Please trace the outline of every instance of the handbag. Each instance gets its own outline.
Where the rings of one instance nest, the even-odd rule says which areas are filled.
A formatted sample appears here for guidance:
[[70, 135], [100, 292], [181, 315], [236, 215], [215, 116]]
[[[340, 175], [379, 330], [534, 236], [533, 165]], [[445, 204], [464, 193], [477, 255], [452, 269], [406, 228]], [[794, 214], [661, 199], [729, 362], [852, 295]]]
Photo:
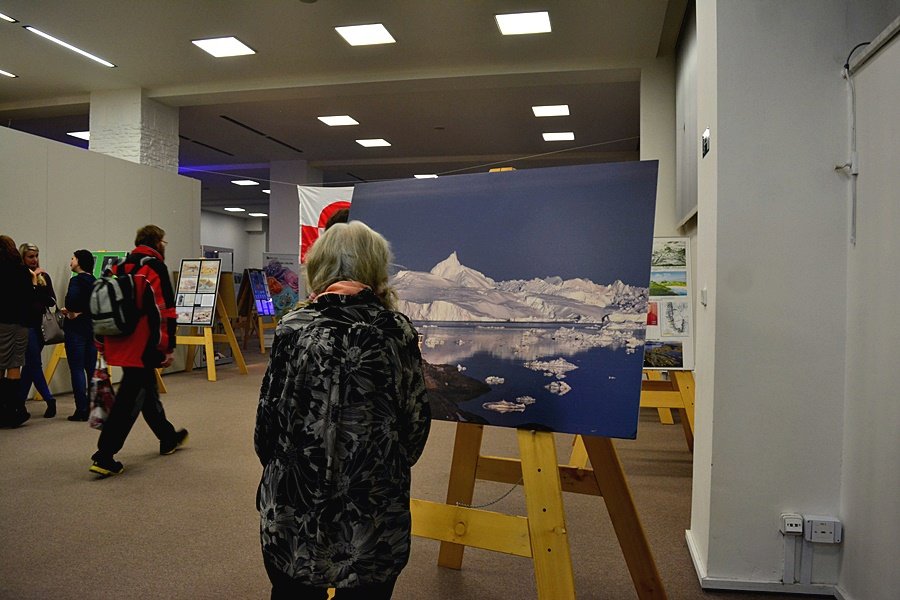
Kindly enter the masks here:
[[63, 342], [65, 338], [63, 328], [65, 317], [60, 311], [53, 311], [49, 307], [44, 310], [41, 323], [41, 329], [43, 340], [45, 345], [57, 344]]
[[113, 390], [109, 375], [103, 355], [98, 357], [98, 362], [91, 381], [89, 394], [90, 400], [90, 410], [88, 423], [91, 428], [97, 429], [101, 429], [108, 418], [110, 412], [115, 401], [115, 394]]

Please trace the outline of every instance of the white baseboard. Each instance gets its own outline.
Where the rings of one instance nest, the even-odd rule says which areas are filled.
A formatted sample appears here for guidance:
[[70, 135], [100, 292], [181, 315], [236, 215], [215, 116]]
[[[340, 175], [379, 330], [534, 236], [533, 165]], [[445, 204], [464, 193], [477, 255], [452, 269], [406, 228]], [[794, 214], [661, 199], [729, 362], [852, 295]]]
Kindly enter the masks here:
[[834, 588], [834, 595], [837, 600], [854, 600], [852, 596], [849, 595], [846, 591], [841, 589], [837, 584]]
[[842, 600], [853, 600], [841, 594], [836, 586], [829, 584], [785, 584], [779, 581], [774, 582], [741, 580], [735, 580], [708, 576], [705, 562], [699, 553], [690, 530], [685, 530], [685, 537], [689, 552], [702, 589], [707, 590], [724, 590], [770, 592], [806, 595], [832, 595]]

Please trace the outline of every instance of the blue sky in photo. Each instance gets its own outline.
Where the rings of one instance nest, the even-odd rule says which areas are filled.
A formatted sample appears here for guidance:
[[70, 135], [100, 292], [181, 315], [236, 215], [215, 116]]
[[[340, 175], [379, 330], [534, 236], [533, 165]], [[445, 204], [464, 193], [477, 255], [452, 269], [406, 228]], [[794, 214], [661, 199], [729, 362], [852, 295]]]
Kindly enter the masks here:
[[657, 161], [642, 161], [445, 176], [429, 179], [408, 179], [358, 184], [354, 191], [350, 218], [367, 223], [391, 242], [398, 263], [409, 270], [427, 271], [456, 251], [460, 262], [496, 280], [525, 279], [559, 276], [565, 279], [583, 277], [604, 285], [619, 279], [630, 285], [648, 287], [657, 184]]
[[654, 271], [651, 275], [651, 279], [656, 282], [667, 281], [677, 281], [686, 282], [686, 276], [687, 278], [686, 270], [674, 270], [672, 271]]

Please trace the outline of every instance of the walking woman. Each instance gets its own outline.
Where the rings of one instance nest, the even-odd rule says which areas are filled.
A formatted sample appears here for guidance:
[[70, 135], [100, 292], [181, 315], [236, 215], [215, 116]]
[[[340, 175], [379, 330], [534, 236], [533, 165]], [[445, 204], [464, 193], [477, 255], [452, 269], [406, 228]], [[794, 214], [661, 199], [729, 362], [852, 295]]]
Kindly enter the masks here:
[[44, 376], [42, 362], [42, 351], [44, 347], [41, 325], [44, 310], [57, 304], [50, 275], [39, 266], [39, 249], [36, 245], [26, 243], [19, 246], [19, 252], [24, 264], [37, 279], [36, 293], [28, 314], [26, 323], [28, 327], [28, 342], [25, 365], [22, 372], [20, 393], [24, 404], [33, 383], [36, 390], [46, 402], [47, 407], [43, 416], [50, 419], [56, 415], [56, 402]]
[[64, 325], [65, 345], [76, 407], [74, 414], [68, 417], [68, 421], [87, 421], [89, 416], [89, 407], [88, 388], [97, 359], [97, 350], [94, 341], [89, 303], [92, 290], [95, 279], [92, 273], [95, 259], [89, 250], [83, 249], [74, 252], [70, 262], [70, 269], [75, 275], [70, 280], [65, 299], [65, 306], [61, 309], [67, 319]]
[[262, 382], [255, 433], [255, 448], [264, 469], [257, 497], [264, 564], [272, 584], [271, 599], [326, 599], [328, 587], [337, 587], [335, 599], [389, 600], [397, 577], [409, 559], [411, 522], [409, 507], [411, 469], [424, 448], [430, 425], [417, 333], [406, 316], [394, 310], [396, 295], [387, 284], [391, 255], [387, 241], [360, 221], [333, 225], [317, 240], [307, 255], [306, 274], [312, 302], [285, 315], [278, 327], [267, 371]]
[[28, 331], [26, 326], [27, 314], [36, 296], [37, 276], [24, 265], [13, 240], [7, 236], [0, 234], [0, 279], [3, 283], [4, 290], [0, 297], [0, 427], [17, 427], [29, 419], [30, 415], [25, 408], [23, 398], [20, 393], [20, 381], [28, 340]]

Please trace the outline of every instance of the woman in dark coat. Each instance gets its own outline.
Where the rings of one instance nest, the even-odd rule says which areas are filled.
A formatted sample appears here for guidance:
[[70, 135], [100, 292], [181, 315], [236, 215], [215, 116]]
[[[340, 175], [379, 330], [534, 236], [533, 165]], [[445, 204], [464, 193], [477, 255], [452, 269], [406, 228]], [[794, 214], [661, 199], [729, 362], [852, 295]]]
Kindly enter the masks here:
[[36, 277], [37, 284], [35, 296], [27, 317], [28, 335], [28, 346], [26, 352], [26, 361], [22, 372], [20, 392], [24, 403], [33, 384], [36, 390], [46, 402], [47, 407], [43, 416], [50, 419], [56, 415], [56, 402], [44, 376], [42, 362], [42, 353], [44, 345], [41, 327], [42, 318], [46, 309], [56, 305], [56, 298], [51, 279], [48, 273], [40, 267], [39, 258], [39, 248], [33, 244], [26, 243], [19, 246], [19, 250], [23, 263]]
[[255, 449], [264, 468], [257, 495], [264, 563], [272, 584], [271, 598], [325, 599], [327, 587], [337, 587], [336, 598], [390, 599], [397, 576], [408, 561], [410, 545], [410, 473], [424, 447], [430, 424], [417, 333], [406, 316], [394, 310], [396, 294], [387, 286], [390, 249], [384, 238], [359, 221], [333, 225], [317, 240], [307, 255], [306, 273], [312, 301], [284, 316], [277, 329], [269, 364], [263, 380], [255, 430]]
[[88, 388], [97, 360], [97, 350], [94, 341], [89, 302], [95, 279], [92, 273], [95, 259], [90, 251], [82, 249], [74, 252], [69, 265], [74, 275], [70, 280], [65, 299], [65, 306], [61, 309], [66, 317], [64, 327], [66, 352], [76, 406], [75, 413], [67, 418], [71, 421], [87, 421], [89, 414]]
[[36, 296], [37, 277], [24, 265], [12, 239], [4, 235], [0, 235], [0, 279], [3, 283], [4, 289], [0, 296], [0, 427], [18, 427], [31, 417], [24, 406], [24, 399], [20, 393], [20, 381], [22, 368], [25, 363], [25, 357], [28, 340], [28, 331], [26, 324], [28, 313]]

